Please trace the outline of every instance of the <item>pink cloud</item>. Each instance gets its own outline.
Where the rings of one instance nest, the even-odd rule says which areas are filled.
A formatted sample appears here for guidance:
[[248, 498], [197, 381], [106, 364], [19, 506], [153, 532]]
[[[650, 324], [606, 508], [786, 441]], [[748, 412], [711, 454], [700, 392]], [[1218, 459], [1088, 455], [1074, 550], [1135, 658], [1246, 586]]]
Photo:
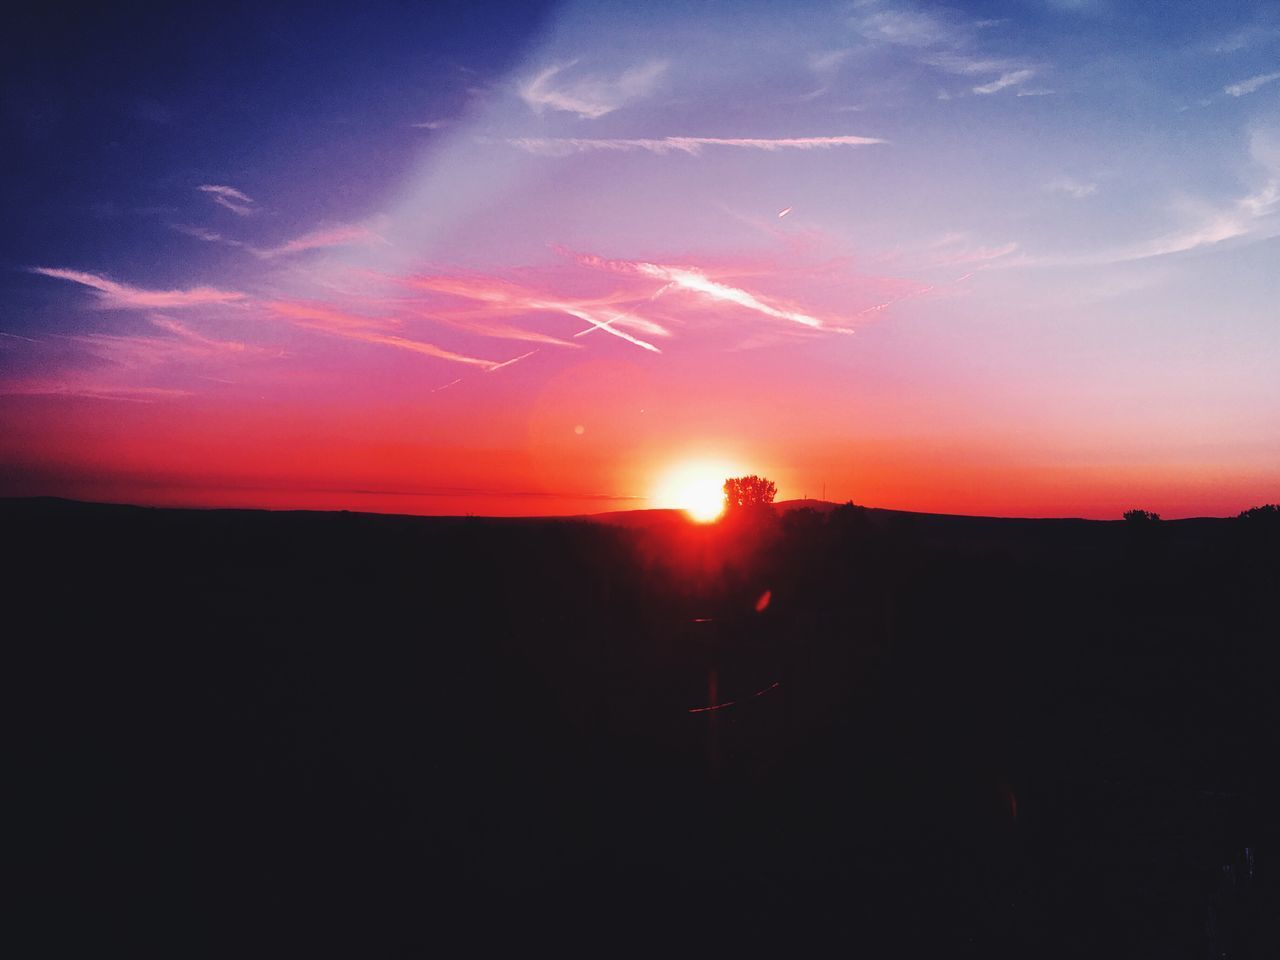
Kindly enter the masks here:
[[350, 314], [327, 307], [283, 301], [267, 303], [268, 309], [298, 326], [351, 340], [391, 347], [435, 358], [491, 370], [499, 368], [505, 363], [460, 354], [432, 344], [381, 331], [386, 323]]
[[276, 247], [254, 250], [255, 254], [264, 259], [319, 249], [385, 243], [383, 238], [367, 227], [356, 225], [341, 225], [307, 233]]
[[660, 353], [660, 349], [653, 344], [629, 333], [624, 328], [642, 328], [652, 335], [666, 336], [667, 331], [660, 325], [612, 308], [607, 300], [567, 298], [538, 292], [498, 278], [478, 277], [420, 276], [406, 281], [418, 288], [484, 303], [492, 308], [507, 312], [548, 312], [569, 316], [589, 324], [591, 329], [598, 329], [651, 352]]
[[59, 268], [34, 267], [32, 272], [77, 283], [97, 290], [104, 305], [113, 307], [166, 309], [230, 303], [245, 300], [245, 294], [233, 291], [226, 291], [210, 287], [197, 287], [186, 290], [172, 290], [168, 291], [148, 290], [119, 283], [91, 273]]
[[709, 300], [736, 305], [761, 315], [798, 324], [815, 329], [834, 329], [843, 332], [851, 332], [803, 311], [772, 302], [749, 291], [714, 280], [702, 270], [692, 267], [664, 265], [645, 261], [628, 261], [610, 260], [590, 255], [578, 255], [577, 260], [585, 265], [615, 271], [633, 273], [663, 282], [666, 286], [659, 289], [658, 294], [669, 288], [696, 294]]

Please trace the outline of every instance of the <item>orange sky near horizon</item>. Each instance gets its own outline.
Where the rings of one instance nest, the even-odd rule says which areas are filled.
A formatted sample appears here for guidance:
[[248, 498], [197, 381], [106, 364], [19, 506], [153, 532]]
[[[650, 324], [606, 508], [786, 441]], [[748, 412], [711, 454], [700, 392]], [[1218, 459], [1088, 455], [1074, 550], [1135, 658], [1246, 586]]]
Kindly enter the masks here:
[[348, 510], [421, 515], [573, 515], [674, 505], [657, 499], [663, 472], [688, 461], [717, 460], [776, 480], [779, 500], [825, 496], [829, 501], [922, 512], [999, 516], [1117, 518], [1127, 508], [1155, 509], [1167, 517], [1230, 515], [1267, 500], [1269, 477], [1226, 468], [1180, 464], [1036, 463], [990, 442], [984, 450], [949, 437], [899, 439], [853, 434], [838, 441], [787, 437], [785, 417], [732, 444], [698, 423], [667, 441], [665, 429], [637, 435], [637, 424], [662, 410], [637, 407], [631, 422], [596, 421], [551, 388], [525, 410], [512, 434], [465, 446], [411, 435], [419, 410], [358, 411], [193, 409], [192, 403], [121, 404], [109, 419], [91, 399], [22, 397], [0, 411], [0, 455], [6, 463], [6, 495], [43, 495], [157, 506]]

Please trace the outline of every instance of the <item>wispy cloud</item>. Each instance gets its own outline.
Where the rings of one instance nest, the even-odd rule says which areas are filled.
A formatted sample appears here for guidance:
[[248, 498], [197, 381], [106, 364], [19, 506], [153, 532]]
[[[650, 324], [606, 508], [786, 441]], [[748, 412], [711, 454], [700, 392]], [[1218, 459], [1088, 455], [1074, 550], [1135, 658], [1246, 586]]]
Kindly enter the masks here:
[[971, 90], [976, 94], [984, 95], [992, 94], [1024, 82], [1035, 75], [1034, 69], [1018, 69], [1001, 74], [998, 78], [990, 83], [974, 86]]
[[171, 228], [186, 235], [205, 241], [245, 249], [262, 259], [268, 259], [320, 249], [380, 244], [387, 244], [386, 240], [374, 230], [367, 226], [359, 224], [343, 224], [314, 230], [273, 247], [257, 247], [243, 241], [231, 238], [217, 231], [197, 225], [171, 224]]
[[1228, 86], [1224, 87], [1224, 92], [1234, 97], [1240, 97], [1253, 93], [1263, 86], [1280, 79], [1280, 71], [1258, 75]]
[[213, 184], [205, 184], [197, 187], [196, 189], [209, 195], [219, 205], [241, 216], [246, 216], [255, 212], [256, 206], [255, 200], [232, 186]]
[[570, 298], [540, 293], [506, 281], [482, 277], [417, 277], [411, 282], [420, 288], [480, 302], [505, 311], [554, 313], [572, 317], [590, 325], [590, 329], [603, 331], [650, 352], [661, 353], [657, 346], [628, 332], [625, 328], [643, 327], [648, 335], [666, 335], [667, 331], [659, 325], [614, 308], [599, 300]]
[[1046, 191], [1066, 194], [1077, 199], [1082, 199], [1096, 193], [1098, 189], [1098, 184], [1093, 182], [1082, 182], [1069, 177], [1059, 177], [1047, 183], [1044, 188]]
[[888, 142], [878, 138], [847, 135], [792, 138], [735, 138], [677, 137], [622, 139], [549, 138], [516, 138], [506, 141], [527, 152], [549, 156], [565, 156], [576, 153], [599, 151], [646, 151], [658, 154], [681, 153], [698, 156], [706, 147], [721, 147], [774, 152], [788, 150], [809, 150], [880, 144]]
[[[851, 26], [866, 39], [908, 49], [913, 60], [956, 75], [969, 76], [993, 76], [989, 81], [972, 87], [973, 94], [987, 95], [1018, 86], [1037, 74], [1034, 66], [1025, 62], [982, 55], [980, 33], [1003, 22], [990, 20], [968, 21], [941, 13], [891, 7], [876, 0], [860, 0], [855, 4]], [[954, 94], [945, 91], [938, 99], [953, 99]]]
[[524, 311], [528, 302], [538, 302], [533, 298], [497, 302], [472, 295], [477, 292], [474, 286], [455, 287], [446, 278], [420, 277], [395, 278], [397, 282], [410, 288], [449, 295], [469, 300], [478, 305], [460, 309], [452, 309], [435, 305], [424, 308], [420, 300], [394, 300], [394, 307], [404, 315], [420, 320], [441, 324], [485, 337], [518, 341], [575, 349], [581, 348], [579, 344], [541, 331], [524, 328], [493, 317], [493, 306], [499, 306], [497, 311], [504, 314]]
[[145, 386], [134, 386], [106, 383], [79, 376], [74, 376], [63, 379], [50, 379], [32, 378], [0, 383], [0, 395], [15, 396], [44, 396], [146, 403], [167, 399], [176, 399], [192, 396], [191, 391]]
[[275, 247], [262, 249], [254, 248], [253, 252], [258, 256], [265, 259], [319, 249], [364, 245], [385, 244], [386, 240], [369, 228], [361, 225], [339, 225], [310, 232]]
[[825, 76], [835, 72], [851, 54], [851, 50], [844, 49], [811, 54], [807, 61], [812, 71], [820, 76]]
[[[194, 395], [191, 390], [155, 385], [155, 380], [174, 382], [174, 377], [226, 383], [236, 382], [223, 377], [210, 375], [231, 364], [283, 355], [278, 348], [214, 338], [162, 313], [148, 317], [155, 332], [95, 333], [55, 336], [32, 349], [45, 351], [41, 376], [11, 379], [0, 384], [0, 394], [75, 398], [146, 403]], [[77, 353], [68, 355], [52, 344], [71, 345]]]
[[496, 363], [489, 367], [486, 371], [491, 373], [520, 362], [538, 353], [537, 349], [522, 354], [504, 362]]
[[1174, 253], [1185, 252], [1239, 238], [1258, 239], [1277, 235], [1280, 231], [1276, 216], [1280, 214], [1280, 136], [1274, 128], [1260, 128], [1253, 131], [1250, 138], [1250, 159], [1264, 173], [1253, 189], [1232, 203], [1202, 215], [1200, 222], [1186, 229], [1159, 237], [1149, 242], [1121, 252], [1117, 259], [1140, 259]]
[[224, 243], [229, 241], [223, 236], [215, 231], [196, 225], [176, 224], [172, 224], [171, 228], [178, 232], [207, 242]]
[[414, 129], [439, 130], [449, 125], [449, 121], [445, 119], [438, 119], [428, 121], [416, 122], [409, 125]]
[[912, 47], [926, 47], [956, 42], [961, 34], [957, 25], [935, 14], [912, 10], [885, 8], [876, 3], [858, 3], [850, 24], [864, 37], [871, 40]]
[[280, 356], [277, 349], [209, 337], [172, 318], [157, 315], [149, 318], [153, 326], [172, 335], [89, 333], [65, 338], [115, 367], [129, 370], [146, 369], [176, 364], [208, 364], [253, 357]]
[[1006, 257], [1015, 252], [1019, 246], [1015, 241], [998, 246], [957, 247], [949, 249], [933, 258], [927, 265], [937, 267], [989, 262]]
[[1259, 23], [1247, 26], [1221, 38], [1210, 46], [1211, 52], [1219, 54], [1232, 53], [1275, 38], [1280, 35], [1280, 28], [1270, 24]]
[[1018, 87], [1036, 75], [1036, 70], [1024, 63], [1004, 58], [994, 58], [977, 55], [964, 51], [949, 50], [930, 54], [922, 58], [921, 62], [958, 76], [973, 77], [996, 74], [994, 79], [986, 83], [973, 86], [971, 92], [981, 95], [990, 95], [1012, 87]]
[[171, 229], [190, 237], [211, 243], [215, 243], [238, 248], [247, 248], [248, 244], [242, 241], [228, 237], [214, 230], [197, 225], [183, 224], [169, 224]]
[[807, 64], [818, 85], [813, 89], [792, 99], [796, 102], [808, 102], [824, 95], [829, 91], [842, 65], [849, 57], [852, 52], [849, 48], [813, 53], [807, 57]]
[[[1262, 239], [1280, 234], [1275, 214], [1280, 213], [1280, 169], [1273, 167], [1268, 178], [1256, 189], [1227, 205], [1202, 210], [1197, 220], [1187, 227], [1161, 235], [1149, 240], [1119, 248], [1081, 256], [1026, 258], [1005, 262], [1006, 266], [1064, 266], [1123, 263], [1194, 251], [1238, 239]], [[1255, 157], [1261, 148], [1255, 143]]]
[[430, 343], [384, 332], [385, 325], [373, 319], [348, 314], [330, 307], [289, 301], [274, 301], [265, 305], [276, 315], [298, 326], [355, 341], [390, 347], [430, 357], [489, 370], [496, 370], [510, 362], [489, 360], [461, 354]]
[[417, 314], [418, 318], [490, 338], [527, 342], [574, 349], [578, 349], [580, 345], [559, 337], [539, 331], [526, 329], [509, 324], [450, 312], [429, 311]]
[[666, 289], [673, 289], [694, 293], [713, 301], [732, 304], [765, 316], [790, 322], [814, 329], [838, 329], [842, 332], [852, 332], [845, 328], [833, 327], [823, 320], [805, 312], [772, 302], [749, 291], [714, 280], [704, 271], [693, 267], [665, 265], [643, 261], [610, 260], [590, 255], [577, 255], [577, 260], [585, 265], [620, 272], [632, 273], [663, 282], [667, 286], [658, 291], [659, 295]]
[[208, 337], [194, 330], [189, 326], [171, 318], [161, 315], [155, 315], [149, 318], [152, 324], [177, 336], [188, 343], [213, 351], [240, 354], [257, 350], [240, 341], [229, 341]]
[[238, 292], [222, 290], [210, 287], [197, 287], [185, 290], [149, 290], [119, 283], [91, 273], [60, 268], [33, 267], [32, 272], [73, 282], [97, 290], [104, 305], [112, 307], [166, 309], [231, 303], [244, 300], [246, 295]]
[[615, 111], [630, 101], [646, 96], [651, 92], [666, 69], [666, 64], [661, 61], [653, 61], [629, 69], [614, 77], [586, 76], [570, 79], [565, 75], [575, 64], [555, 65], [547, 68], [519, 86], [519, 96], [537, 113], [547, 109], [572, 113], [584, 119], [596, 119]]

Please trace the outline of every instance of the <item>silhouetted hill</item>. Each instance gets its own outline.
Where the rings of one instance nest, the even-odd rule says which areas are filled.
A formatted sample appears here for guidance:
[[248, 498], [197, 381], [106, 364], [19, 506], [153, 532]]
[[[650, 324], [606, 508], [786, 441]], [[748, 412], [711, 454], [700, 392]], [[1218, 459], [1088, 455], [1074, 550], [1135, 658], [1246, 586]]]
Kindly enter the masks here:
[[1280, 956], [1280, 860], [1278, 547], [1274, 525], [1215, 519], [1140, 523], [929, 516], [839, 506], [812, 512], [783, 505], [773, 521], [694, 525], [674, 512], [636, 512], [610, 522], [403, 517], [350, 513], [166, 510], [42, 500], [0, 501], [6, 553], [9, 693], [19, 745], [11, 773], [20, 841], [16, 867], [52, 954], [109, 942], [134, 954], [402, 954], [537, 936], [614, 947], [649, 930], [666, 945], [711, 936], [720, 949], [846, 945], [890, 956]]

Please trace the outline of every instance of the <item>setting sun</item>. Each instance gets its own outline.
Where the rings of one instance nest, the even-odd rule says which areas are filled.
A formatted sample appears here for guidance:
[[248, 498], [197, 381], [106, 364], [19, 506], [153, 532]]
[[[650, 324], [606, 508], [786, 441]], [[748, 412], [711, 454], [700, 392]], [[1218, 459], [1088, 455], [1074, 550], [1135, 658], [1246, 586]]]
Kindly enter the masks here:
[[731, 465], [718, 462], [697, 461], [680, 463], [668, 469], [658, 480], [652, 500], [654, 507], [684, 510], [690, 518], [700, 523], [712, 522], [720, 517], [726, 507], [723, 487], [725, 479], [741, 472]]

